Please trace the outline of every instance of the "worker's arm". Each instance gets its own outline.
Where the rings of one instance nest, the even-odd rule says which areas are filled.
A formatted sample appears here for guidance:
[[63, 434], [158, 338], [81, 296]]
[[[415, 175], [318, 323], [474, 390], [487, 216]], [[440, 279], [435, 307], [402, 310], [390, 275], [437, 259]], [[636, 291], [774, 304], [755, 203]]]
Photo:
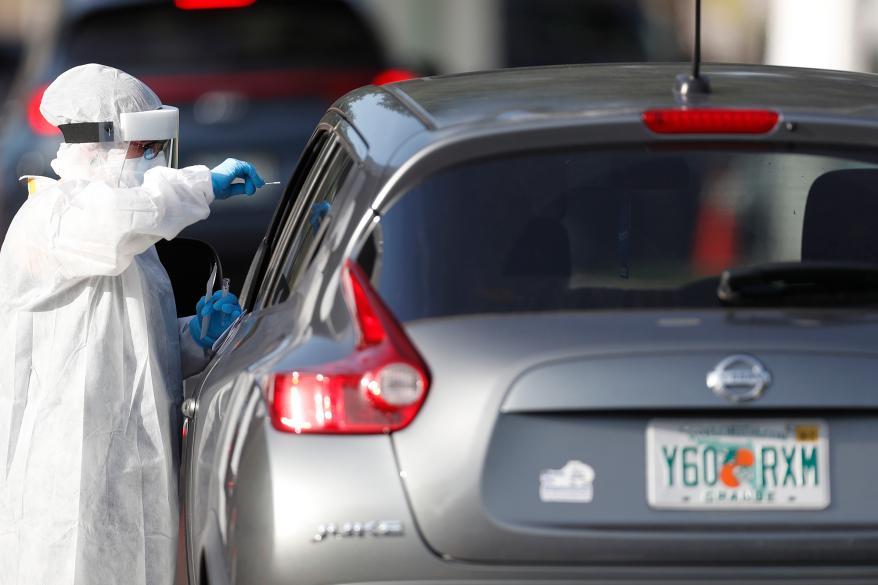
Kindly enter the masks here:
[[161, 238], [171, 239], [186, 227], [208, 217], [214, 197], [210, 171], [204, 165], [178, 169], [159, 167], [145, 172], [143, 186], [127, 188], [114, 188], [102, 182], [61, 182], [56, 186], [63, 192], [54, 205], [49, 222], [49, 249], [61, 273], [68, 278], [104, 275], [118, 275], [128, 267], [135, 256], [145, 251]]
[[204, 166], [193, 166], [178, 170], [164, 167], [153, 168], [145, 172], [142, 187], [114, 188], [103, 182], [60, 182], [55, 186], [63, 191], [49, 216], [49, 250], [58, 265], [59, 273], [68, 278], [121, 274], [129, 265], [135, 256], [145, 251], [162, 238], [170, 240], [186, 227], [208, 217], [213, 199], [224, 199], [239, 195], [252, 195], [265, 184], [250, 162], [228, 159], [212, 170]]

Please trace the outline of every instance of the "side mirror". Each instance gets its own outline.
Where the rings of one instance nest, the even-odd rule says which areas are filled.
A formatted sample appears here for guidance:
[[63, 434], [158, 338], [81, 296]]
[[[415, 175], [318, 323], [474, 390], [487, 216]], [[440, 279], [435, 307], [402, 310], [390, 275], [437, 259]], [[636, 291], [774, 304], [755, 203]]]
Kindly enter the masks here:
[[170, 241], [162, 240], [155, 245], [158, 256], [169, 276], [177, 305], [177, 318], [192, 315], [197, 301], [205, 294], [207, 281], [214, 262], [217, 266], [217, 276], [214, 289], [218, 290], [222, 281], [222, 268], [220, 260], [214, 248], [201, 240], [185, 238], [176, 238]]

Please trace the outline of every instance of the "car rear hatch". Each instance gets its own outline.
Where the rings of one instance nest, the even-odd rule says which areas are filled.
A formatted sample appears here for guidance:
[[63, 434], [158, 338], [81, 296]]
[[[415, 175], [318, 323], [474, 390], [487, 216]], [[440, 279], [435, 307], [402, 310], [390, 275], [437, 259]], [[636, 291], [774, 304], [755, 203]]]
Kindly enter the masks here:
[[873, 563], [878, 545], [878, 509], [873, 502], [878, 472], [870, 457], [878, 441], [878, 397], [872, 385], [878, 371], [876, 298], [878, 170], [868, 155], [731, 146], [654, 148], [642, 146], [522, 152], [462, 163], [426, 179], [389, 205], [358, 260], [371, 271], [376, 289], [403, 324], [430, 369], [432, 381], [423, 409], [410, 426], [392, 436], [418, 532], [436, 553], [450, 559], [489, 563], [616, 564]]
[[[411, 325], [408, 332], [429, 361], [435, 379], [428, 401], [414, 425], [393, 437], [403, 478], [420, 534], [436, 553], [458, 560], [517, 563], [834, 563], [873, 562], [878, 539], [878, 507], [873, 505], [878, 469], [870, 459], [878, 438], [878, 395], [871, 390], [878, 368], [872, 341], [878, 333], [876, 316], [740, 311], [676, 315], [658, 313], [531, 316], [442, 320]], [[727, 357], [743, 353], [756, 359], [771, 378], [762, 396], [749, 402], [733, 402], [708, 388], [707, 377]], [[729, 451], [740, 445], [747, 445], [757, 460], [736, 465]], [[731, 364], [727, 372], [752, 371], [751, 365]]]

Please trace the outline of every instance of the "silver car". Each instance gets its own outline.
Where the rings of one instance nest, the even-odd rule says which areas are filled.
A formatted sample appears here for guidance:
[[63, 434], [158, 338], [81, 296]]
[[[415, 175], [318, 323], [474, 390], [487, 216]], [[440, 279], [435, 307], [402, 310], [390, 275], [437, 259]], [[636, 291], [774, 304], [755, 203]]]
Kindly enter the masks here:
[[423, 79], [357, 90], [337, 102], [321, 120], [253, 262], [242, 296], [246, 313], [223, 341], [206, 371], [186, 383], [183, 481], [189, 578], [194, 584], [540, 583], [878, 583], [878, 391], [878, 78], [869, 75], [753, 66], [706, 66], [712, 93], [685, 96], [673, 81], [685, 66], [651, 64], [536, 68]]

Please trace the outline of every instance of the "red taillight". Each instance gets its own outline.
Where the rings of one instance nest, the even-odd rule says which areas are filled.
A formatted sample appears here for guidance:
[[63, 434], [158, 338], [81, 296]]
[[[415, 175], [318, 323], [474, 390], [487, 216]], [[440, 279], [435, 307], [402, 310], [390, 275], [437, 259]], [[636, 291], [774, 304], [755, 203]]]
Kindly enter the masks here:
[[429, 385], [429, 375], [426, 365], [400, 326], [372, 288], [363, 270], [355, 262], [347, 261], [343, 275], [345, 293], [350, 300], [359, 332], [359, 339], [355, 351], [345, 359], [292, 372], [274, 375], [269, 385], [268, 394], [272, 424], [277, 430], [298, 433], [351, 434], [377, 434], [399, 430], [411, 423], [424, 401]]
[[391, 83], [413, 79], [414, 79], [418, 76], [410, 71], [402, 69], [390, 69], [378, 73], [374, 78], [372, 82], [373, 85], [383, 85]]
[[245, 7], [254, 4], [256, 0], [174, 0], [174, 3], [177, 8], [185, 10], [212, 9], [239, 8]]
[[374, 308], [366, 287], [370, 287], [366, 278], [364, 284], [359, 277], [363, 272], [354, 262], [349, 262], [346, 268], [348, 291], [356, 311], [356, 315], [360, 333], [360, 341], [358, 345], [359, 349], [380, 344], [386, 339], [385, 328], [381, 319]]
[[643, 122], [653, 132], [661, 134], [763, 134], [772, 131], [778, 123], [779, 117], [777, 112], [762, 110], [695, 108], [685, 108], [681, 109], [655, 109], [645, 111], [642, 115]]
[[42, 86], [31, 94], [27, 106], [27, 117], [30, 128], [37, 134], [48, 136], [60, 134], [60, 130], [56, 127], [52, 125], [45, 119], [40, 111], [40, 106], [44, 92], [48, 86]]

